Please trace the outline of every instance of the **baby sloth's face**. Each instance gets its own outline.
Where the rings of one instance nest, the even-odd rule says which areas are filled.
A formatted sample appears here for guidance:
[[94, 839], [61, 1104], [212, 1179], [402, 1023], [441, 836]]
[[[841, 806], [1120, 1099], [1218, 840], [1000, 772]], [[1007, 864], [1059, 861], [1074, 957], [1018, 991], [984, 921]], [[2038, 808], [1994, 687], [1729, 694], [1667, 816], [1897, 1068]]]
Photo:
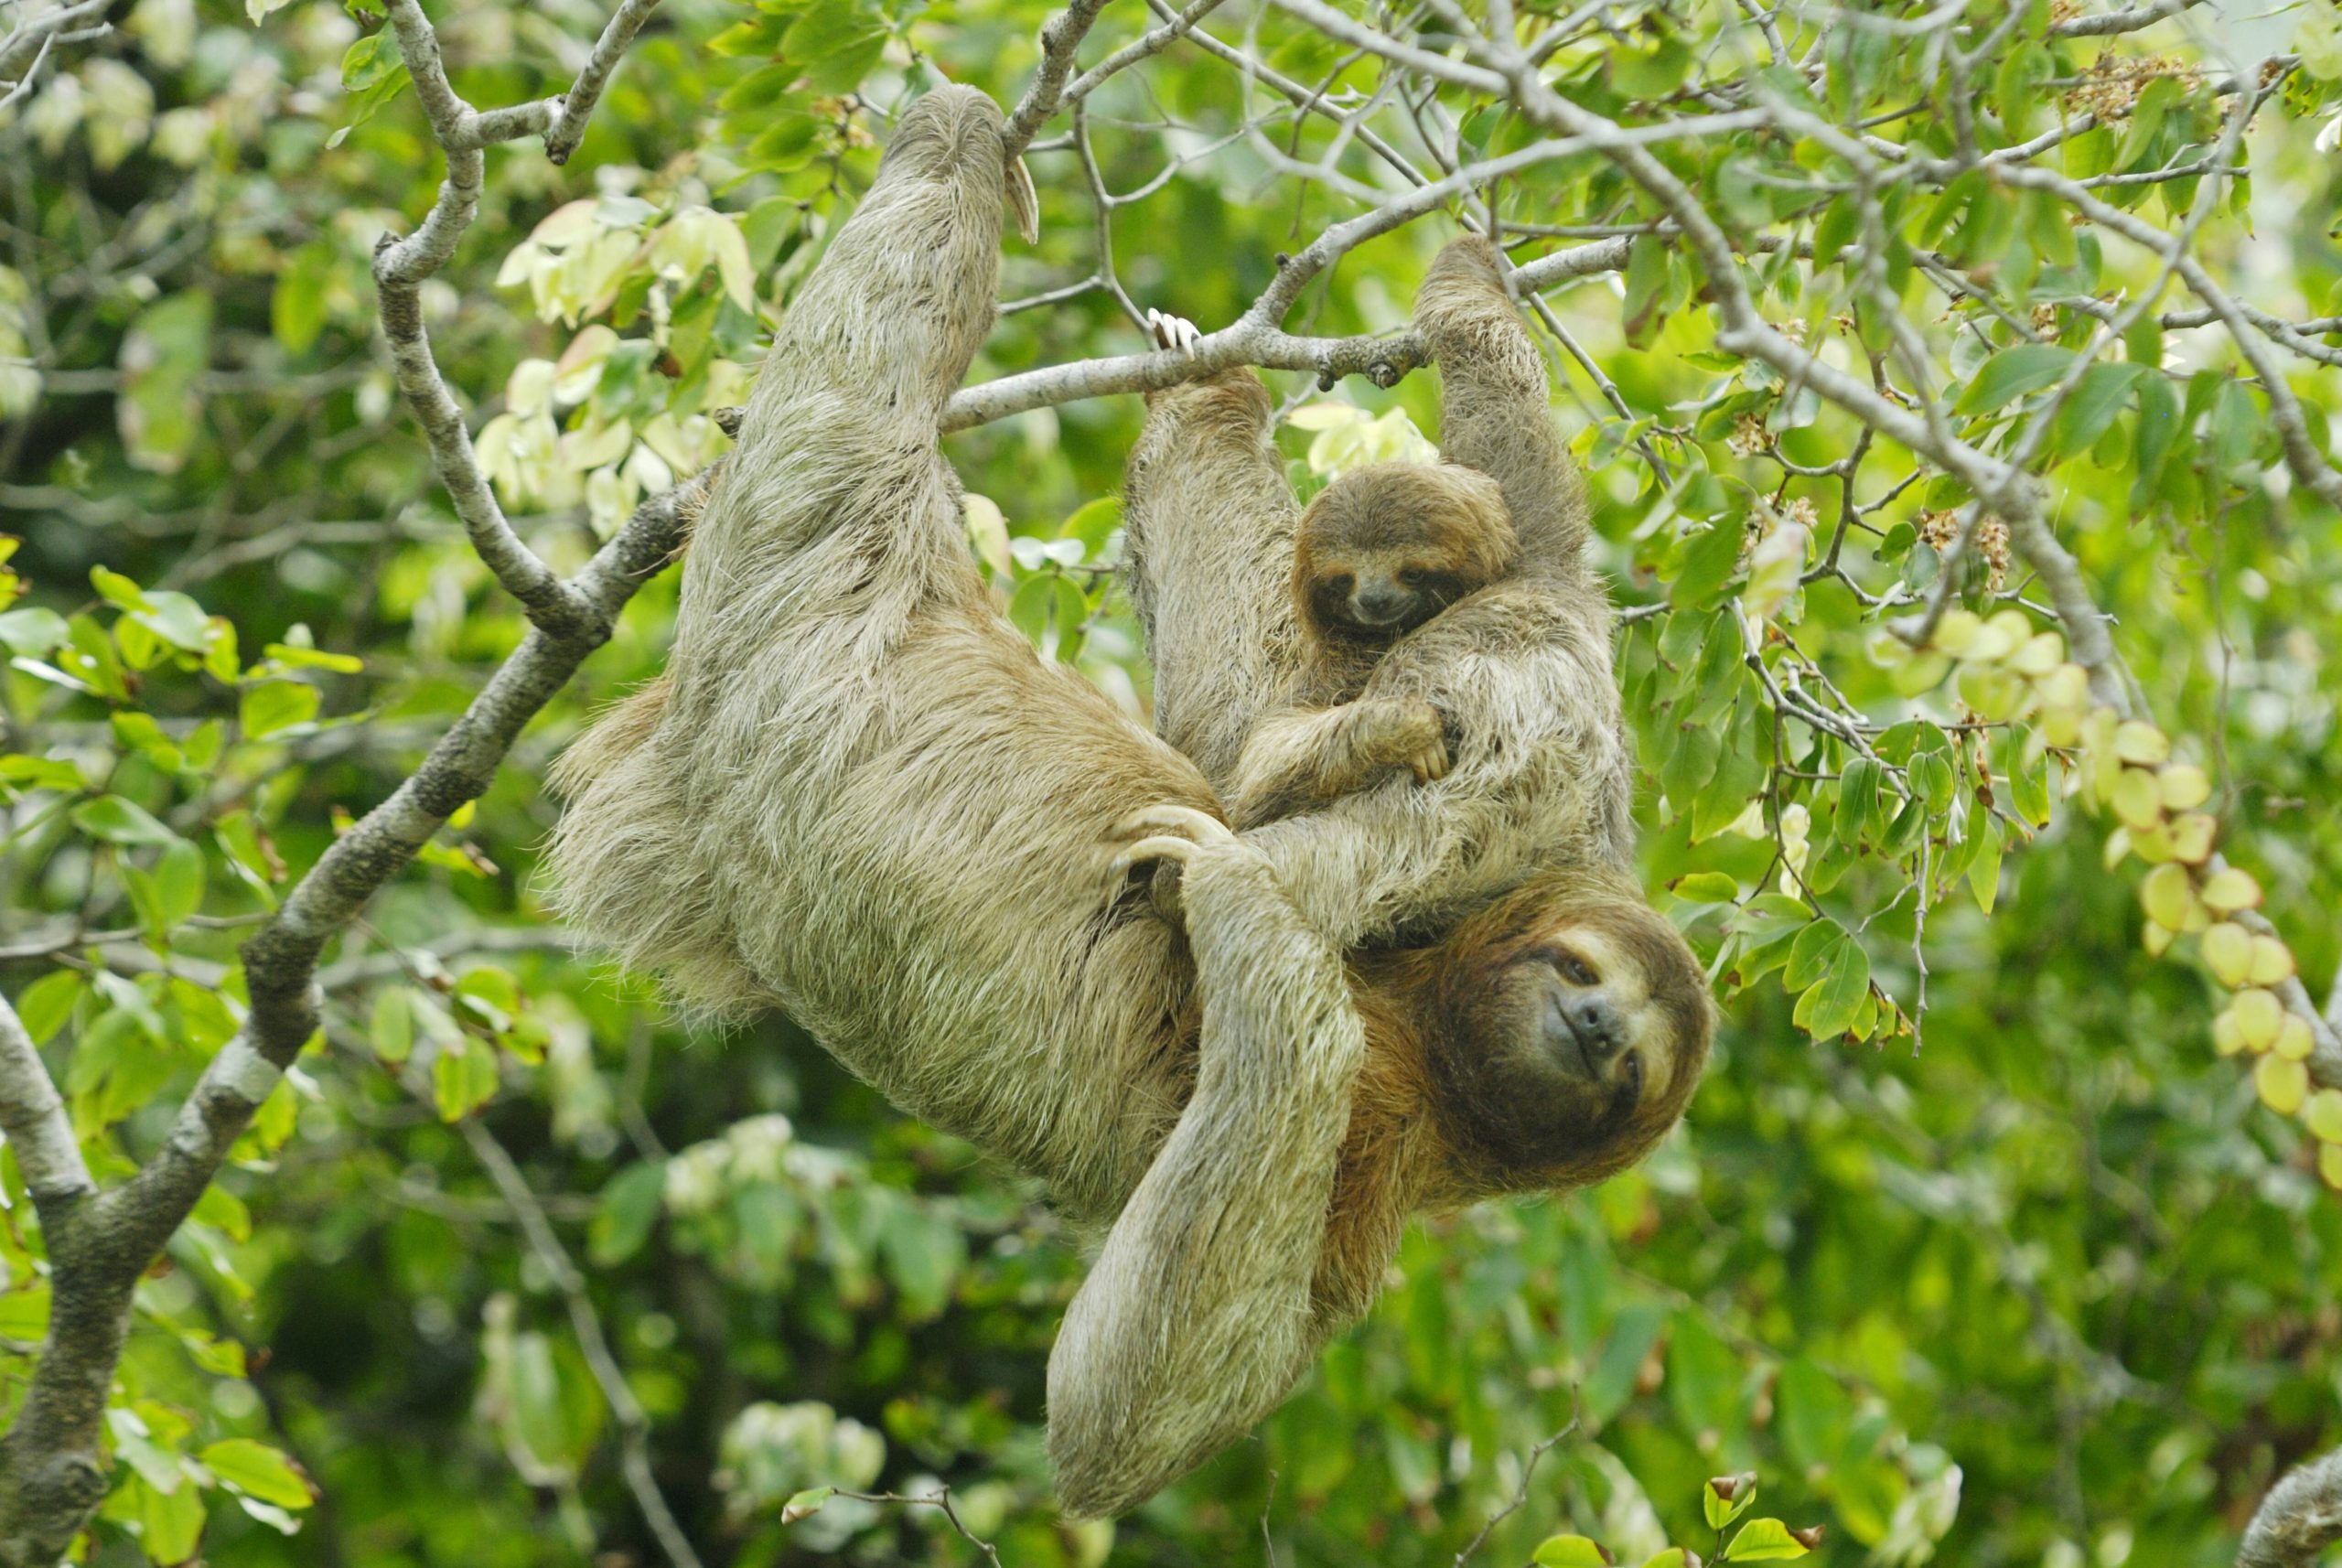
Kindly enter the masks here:
[[1346, 473], [1315, 499], [1300, 521], [1293, 591], [1297, 613], [1319, 636], [1387, 644], [1432, 618], [1456, 600], [1509, 574], [1517, 562], [1517, 542], [1509, 516], [1496, 483], [1476, 471], [1445, 465], [1383, 464]]

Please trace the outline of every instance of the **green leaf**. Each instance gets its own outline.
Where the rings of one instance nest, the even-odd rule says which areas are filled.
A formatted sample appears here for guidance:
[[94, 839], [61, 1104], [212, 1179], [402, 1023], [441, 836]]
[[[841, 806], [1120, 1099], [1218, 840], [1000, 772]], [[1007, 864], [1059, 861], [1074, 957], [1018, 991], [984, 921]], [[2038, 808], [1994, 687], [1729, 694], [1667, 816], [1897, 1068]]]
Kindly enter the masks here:
[[1836, 787], [1836, 807], [1832, 832], [1840, 842], [1852, 847], [1874, 843], [1885, 822], [1887, 807], [1885, 799], [1886, 777], [1883, 764], [1864, 756], [1847, 763]]
[[588, 1228], [588, 1257], [596, 1266], [613, 1266], [634, 1255], [647, 1242], [661, 1211], [666, 1167], [663, 1161], [641, 1161], [621, 1169], [604, 1185]]
[[71, 970], [59, 969], [40, 977], [27, 986], [16, 1000], [15, 1007], [22, 1023], [36, 1045], [44, 1044], [61, 1028], [88, 986], [81, 974]]
[[826, 1487], [799, 1491], [791, 1496], [783, 1506], [781, 1519], [782, 1524], [792, 1524], [819, 1512], [834, 1494], [834, 1488]]
[[190, 841], [177, 838], [166, 847], [154, 870], [154, 884], [158, 901], [161, 924], [166, 931], [175, 929], [199, 909], [206, 886], [206, 860], [200, 846]]
[[1741, 1366], [1739, 1357], [1714, 1334], [1699, 1313], [1688, 1308], [1674, 1313], [1666, 1360], [1665, 1390], [1679, 1419], [1690, 1434], [1735, 1432], [1740, 1416]]
[[252, 1219], [247, 1206], [234, 1195], [216, 1183], [207, 1187], [191, 1212], [191, 1219], [220, 1230], [238, 1243], [248, 1240], [252, 1233]]
[[335, 252], [328, 242], [319, 241], [293, 250], [277, 274], [271, 296], [272, 334], [289, 355], [306, 354], [320, 336], [328, 316], [328, 291], [338, 266]]
[[2001, 828], [1996, 821], [1983, 819], [1971, 822], [1970, 830], [1974, 838], [1973, 858], [1968, 865], [1968, 882], [1981, 910], [1989, 915], [1992, 911], [1997, 894], [2003, 850]]
[[122, 609], [139, 610], [148, 607], [145, 595], [134, 580], [101, 565], [92, 567], [90, 575], [92, 585], [103, 599]]
[[299, 681], [263, 681], [245, 687], [240, 698], [239, 720], [246, 739], [258, 740], [312, 722], [318, 710], [322, 695], [317, 689]]
[[376, 85], [386, 78], [402, 63], [403, 58], [394, 31], [387, 27], [360, 38], [345, 51], [340, 69], [342, 83], [346, 91], [360, 91]]
[[139, 1545], [151, 1563], [163, 1565], [181, 1564], [195, 1557], [208, 1513], [201, 1490], [192, 1484], [183, 1484], [167, 1493], [158, 1490], [140, 1476], [125, 1483], [137, 1493], [136, 1518], [140, 1527]]
[[494, 1051], [483, 1042], [466, 1041], [459, 1036], [443, 1045], [433, 1064], [434, 1102], [444, 1122], [457, 1122], [493, 1098], [500, 1085]]
[[2072, 396], [2060, 407], [2052, 430], [2051, 450], [2060, 457], [2089, 450], [2112, 424], [2129, 397], [2132, 388], [2144, 372], [2138, 365], [2127, 362], [2093, 364], [2086, 372]]
[[1671, 598], [1679, 607], [1693, 609], [1709, 608], [1723, 596], [1723, 591], [1735, 575], [1744, 541], [1744, 530], [1736, 518], [1728, 516], [1686, 542], [1681, 556], [1681, 567], [1671, 589]]
[[1535, 1549], [1531, 1561], [1540, 1568], [1610, 1568], [1610, 1563], [1595, 1541], [1583, 1535], [1563, 1534], [1548, 1538]]
[[1775, 1393], [1779, 1434], [1791, 1456], [1803, 1467], [1837, 1463], [1845, 1446], [1852, 1405], [1838, 1380], [1811, 1361], [1799, 1357], [1782, 1365]]
[[377, 993], [371, 1012], [370, 1038], [373, 1049], [383, 1061], [395, 1065], [405, 1062], [411, 1057], [415, 1035], [414, 995], [406, 987], [387, 986]]
[[117, 796], [106, 795], [76, 807], [70, 815], [76, 826], [86, 833], [110, 843], [127, 844], [167, 844], [177, 841], [174, 832], [138, 805]]
[[1123, 524], [1123, 503], [1120, 497], [1107, 496], [1090, 500], [1066, 519], [1059, 530], [1060, 537], [1078, 539], [1084, 544], [1087, 553], [1095, 556], [1113, 532]]
[[916, 1202], [900, 1205], [888, 1212], [879, 1235], [879, 1254], [889, 1278], [901, 1294], [905, 1316], [921, 1322], [939, 1314], [950, 1300], [952, 1289], [968, 1261], [965, 1238], [958, 1224], [948, 1216]]
[[1679, 37], [1671, 33], [1662, 36], [1654, 48], [1647, 52], [1630, 49], [1614, 50], [1609, 57], [1615, 91], [1629, 100], [1647, 101], [1663, 98], [1681, 85], [1695, 60], [1692, 48]]
[[1685, 875], [1670, 885], [1670, 891], [1678, 898], [1689, 903], [1731, 903], [1737, 900], [1740, 884], [1733, 875], [1721, 872], [1700, 872]]
[[1629, 344], [1638, 349], [1647, 347], [1663, 319], [1663, 303], [1669, 278], [1670, 251], [1666, 241], [1643, 235], [1631, 242], [1625, 278], [1624, 327]]
[[2139, 410], [2133, 458], [2136, 473], [2130, 499], [2133, 510], [2143, 509], [2154, 497], [2160, 475], [2182, 432], [2184, 424], [2180, 403], [2167, 377], [2158, 372], [2143, 375], [2137, 385]]
[[1660, 782], [1667, 798], [1671, 817], [1681, 817], [1690, 811], [1698, 793], [1714, 774], [1722, 751], [1722, 739], [1714, 726], [1703, 725], [1679, 725], [1670, 753], [1660, 770]]
[[2067, 373], [2076, 357], [2072, 351], [2049, 344], [2024, 344], [1998, 352], [1987, 360], [1964, 390], [1953, 407], [1961, 414], [1981, 414], [1994, 412], [2012, 400], [2054, 385]]
[[1850, 940], [1839, 923], [1825, 917], [1815, 919], [1802, 929], [1792, 942], [1783, 975], [1784, 988], [1792, 991], [1802, 991], [1818, 981], [1828, 972], [1840, 944]]
[[2146, 85], [2133, 108], [2128, 129], [2111, 165], [2117, 172], [2133, 172], [2154, 154], [2170, 111], [2182, 100], [2185, 91], [2179, 79], [2170, 76], [2157, 76]]
[[36, 1346], [46, 1337], [49, 1323], [51, 1300], [50, 1288], [45, 1282], [0, 1294], [0, 1338]]
[[1821, 978], [1802, 994], [1793, 1013], [1793, 1021], [1817, 1039], [1829, 1039], [1850, 1030], [1869, 993], [1870, 968], [1866, 954], [1859, 943], [1850, 939], [1840, 943], [1831, 953], [1829, 964]]
[[297, 1466], [279, 1450], [248, 1438], [231, 1438], [206, 1446], [198, 1458], [225, 1483], [250, 1496], [288, 1509], [306, 1509], [316, 1500], [316, 1492]]
[[1734, 1563], [1793, 1559], [1807, 1555], [1810, 1549], [1795, 1540], [1780, 1520], [1766, 1518], [1752, 1520], [1736, 1534], [1723, 1552], [1721, 1560]]
[[1734, 1496], [1728, 1500], [1720, 1494], [1715, 1478], [1703, 1483], [1703, 1518], [1710, 1528], [1721, 1530], [1748, 1510], [1756, 1499], [1757, 1488], [1753, 1474], [1732, 1478], [1735, 1483]]
[[70, 634], [66, 619], [52, 610], [36, 606], [0, 612], [0, 645], [5, 645], [14, 656], [37, 660], [49, 655], [68, 639]]

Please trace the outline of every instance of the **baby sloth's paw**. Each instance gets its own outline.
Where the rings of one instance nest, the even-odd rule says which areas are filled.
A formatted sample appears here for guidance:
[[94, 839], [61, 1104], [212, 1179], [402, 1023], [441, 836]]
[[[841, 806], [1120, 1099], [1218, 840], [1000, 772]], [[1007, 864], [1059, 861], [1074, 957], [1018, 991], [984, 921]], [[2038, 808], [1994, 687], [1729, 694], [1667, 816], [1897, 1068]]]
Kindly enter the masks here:
[[1420, 698], [1370, 700], [1357, 703], [1351, 728], [1351, 743], [1360, 759], [1370, 767], [1406, 767], [1419, 784], [1443, 779], [1451, 768], [1442, 716], [1432, 703]]
[[1147, 312], [1147, 326], [1155, 343], [1161, 349], [1179, 351], [1190, 358], [1194, 357], [1197, 345], [1202, 336], [1199, 330], [1190, 320], [1150, 308]]

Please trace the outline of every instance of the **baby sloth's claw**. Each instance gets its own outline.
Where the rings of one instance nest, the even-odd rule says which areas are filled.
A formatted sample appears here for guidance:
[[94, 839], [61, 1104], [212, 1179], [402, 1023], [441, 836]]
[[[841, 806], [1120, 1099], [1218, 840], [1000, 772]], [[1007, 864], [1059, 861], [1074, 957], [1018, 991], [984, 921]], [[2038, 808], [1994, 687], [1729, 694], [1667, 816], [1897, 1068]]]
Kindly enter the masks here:
[[1159, 348], [1179, 351], [1190, 358], [1195, 357], [1201, 335], [1195, 324], [1184, 318], [1151, 308], [1146, 313], [1147, 328]]
[[1450, 769], [1451, 761], [1444, 741], [1434, 741], [1425, 749], [1408, 758], [1406, 763], [1418, 784], [1432, 782], [1444, 779]]

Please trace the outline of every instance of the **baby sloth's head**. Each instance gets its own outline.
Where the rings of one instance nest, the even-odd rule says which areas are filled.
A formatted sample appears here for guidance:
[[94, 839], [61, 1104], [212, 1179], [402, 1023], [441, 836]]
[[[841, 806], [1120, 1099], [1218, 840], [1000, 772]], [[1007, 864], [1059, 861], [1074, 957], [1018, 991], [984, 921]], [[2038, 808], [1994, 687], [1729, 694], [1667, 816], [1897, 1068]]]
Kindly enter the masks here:
[[1334, 481], [1306, 508], [1298, 526], [1293, 590], [1296, 614], [1314, 636], [1339, 641], [1386, 645], [1433, 618], [1456, 600], [1511, 573], [1518, 562], [1518, 541], [1499, 485], [1476, 470], [1442, 464], [1387, 463], [1354, 469]]

